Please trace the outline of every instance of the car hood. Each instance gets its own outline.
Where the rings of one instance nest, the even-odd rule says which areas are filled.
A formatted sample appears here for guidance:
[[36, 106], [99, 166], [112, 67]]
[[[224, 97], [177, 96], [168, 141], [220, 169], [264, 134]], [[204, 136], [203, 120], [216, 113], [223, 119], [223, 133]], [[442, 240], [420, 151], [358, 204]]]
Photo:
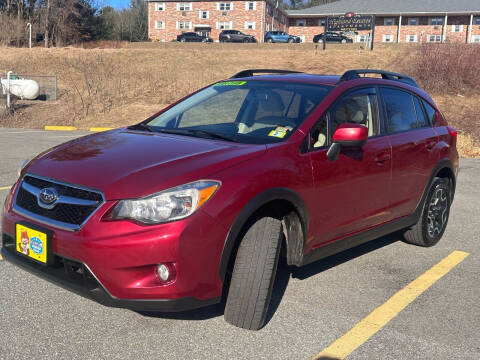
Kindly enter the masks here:
[[137, 131], [125, 129], [111, 131], [89, 135], [60, 145], [37, 156], [24, 171], [30, 173], [103, 191], [107, 200], [142, 197], [165, 189], [201, 179], [216, 179], [212, 175], [221, 170], [260, 155], [266, 151], [266, 146], [234, 143], [194, 137]]

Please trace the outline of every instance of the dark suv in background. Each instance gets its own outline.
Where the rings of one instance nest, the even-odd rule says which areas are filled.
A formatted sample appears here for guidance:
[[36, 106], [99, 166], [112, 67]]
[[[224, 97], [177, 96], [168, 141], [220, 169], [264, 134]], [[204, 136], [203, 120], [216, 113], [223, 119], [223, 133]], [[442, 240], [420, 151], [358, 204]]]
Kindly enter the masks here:
[[257, 41], [254, 36], [246, 34], [243, 33], [237, 30], [224, 30], [220, 33], [219, 38], [219, 42], [235, 42], [252, 43], [257, 42]]
[[318, 34], [313, 37], [313, 42], [316, 43], [323, 42], [325, 37], [327, 44], [328, 43], [353, 43], [353, 39], [350, 38], [342, 34], [333, 32], [326, 32], [326, 37], [324, 33]]
[[177, 41], [182, 42], [213, 42], [212, 38], [205, 36], [197, 34], [199, 33], [191, 32], [186, 32], [179, 35], [177, 35]]

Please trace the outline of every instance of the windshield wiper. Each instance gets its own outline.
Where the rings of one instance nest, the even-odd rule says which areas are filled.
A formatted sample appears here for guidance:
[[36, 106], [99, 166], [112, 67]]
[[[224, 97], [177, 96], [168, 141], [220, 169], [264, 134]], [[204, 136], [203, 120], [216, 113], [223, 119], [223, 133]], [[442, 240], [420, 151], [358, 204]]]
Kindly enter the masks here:
[[156, 128], [155, 131], [172, 134], [176, 134], [190, 136], [206, 135], [207, 136], [214, 139], [218, 139], [233, 142], [237, 142], [236, 140], [231, 137], [212, 132], [206, 130], [198, 129], [190, 129], [184, 128], [186, 129], [170, 128]]
[[152, 132], [154, 131], [151, 126], [147, 125], [143, 123], [140, 123], [129, 127], [129, 129], [136, 130], [142, 130], [150, 132]]

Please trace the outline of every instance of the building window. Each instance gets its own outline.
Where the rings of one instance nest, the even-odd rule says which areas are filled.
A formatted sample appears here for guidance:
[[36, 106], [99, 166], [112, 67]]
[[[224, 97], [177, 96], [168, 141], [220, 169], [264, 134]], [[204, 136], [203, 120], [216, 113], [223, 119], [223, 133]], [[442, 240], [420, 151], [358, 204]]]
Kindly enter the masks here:
[[270, 24], [267, 23], [265, 27], [267, 32], [268, 31], [270, 30]]
[[326, 22], [326, 20], [324, 19], [319, 19], [318, 22], [318, 26], [325, 26]]
[[357, 41], [360, 42], [367, 42], [368, 40], [368, 35], [358, 35]]
[[245, 5], [245, 10], [256, 10], [256, 2], [246, 2]]
[[177, 29], [184, 30], [192, 29], [191, 28], [191, 22], [177, 22]]
[[164, 11], [165, 9], [165, 3], [155, 3], [155, 11]]
[[393, 18], [384, 18], [384, 26], [391, 26], [395, 25], [395, 19]]
[[427, 42], [442, 42], [442, 35], [428, 35], [427, 38]]
[[200, 10], [199, 13], [199, 18], [202, 19], [209, 19], [209, 11]]
[[477, 17], [476, 19], [475, 17], [473, 23], [476, 25], [480, 25], [480, 17]]
[[383, 35], [382, 40], [382, 42], [386, 43], [389, 42], [393, 42], [394, 38], [393, 35], [389, 34], [387, 35]]
[[177, 3], [177, 11], [190, 11], [192, 8], [192, 4], [190, 3]]
[[432, 17], [434, 18], [430, 18], [430, 25], [442, 25], [443, 23], [443, 18], [439, 17]]
[[245, 21], [244, 28], [247, 30], [254, 30], [256, 27], [256, 23], [252, 21]]
[[408, 25], [413, 26], [414, 26], [418, 25], [419, 21], [418, 22], [418, 18], [408, 18]]
[[304, 19], [297, 19], [296, 22], [296, 26], [302, 26], [302, 27], [306, 26], [306, 20]]
[[229, 3], [222, 2], [218, 3], [217, 4], [217, 10], [224, 11], [234, 10], [233, 9], [233, 3]]
[[452, 32], [463, 32], [463, 25], [452, 25]]
[[216, 24], [216, 28], [222, 30], [228, 30], [232, 29], [233, 24], [231, 23], [233, 22], [217, 22]]
[[418, 42], [418, 35], [406, 35], [406, 42], [409, 43], [407, 42], [411, 42], [415, 43]]
[[158, 21], [156, 20], [154, 24], [154, 28], [157, 29], [165, 29], [165, 23], [162, 21]]
[[471, 41], [475, 43], [480, 43], [480, 35], [473, 35]]

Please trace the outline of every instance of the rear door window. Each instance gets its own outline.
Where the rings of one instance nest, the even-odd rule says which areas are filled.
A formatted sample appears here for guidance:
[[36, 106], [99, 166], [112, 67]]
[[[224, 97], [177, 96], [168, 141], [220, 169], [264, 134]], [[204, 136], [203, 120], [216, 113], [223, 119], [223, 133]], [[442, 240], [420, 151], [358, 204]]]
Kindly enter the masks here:
[[411, 94], [405, 91], [389, 88], [383, 88], [381, 89], [385, 106], [386, 116], [386, 128], [388, 133], [393, 133], [411, 130], [418, 128], [417, 118], [414, 106], [413, 97]]

